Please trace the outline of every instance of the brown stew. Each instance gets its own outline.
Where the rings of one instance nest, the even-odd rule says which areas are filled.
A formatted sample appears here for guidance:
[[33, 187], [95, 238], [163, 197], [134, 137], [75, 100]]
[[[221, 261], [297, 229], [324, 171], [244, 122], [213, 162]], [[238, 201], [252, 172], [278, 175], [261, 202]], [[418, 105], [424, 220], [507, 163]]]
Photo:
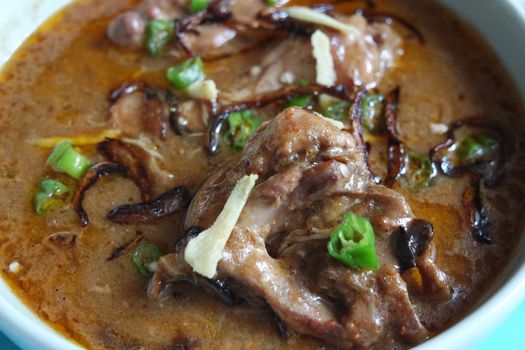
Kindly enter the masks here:
[[[381, 0], [365, 1], [276, 1], [284, 6], [272, 7], [268, 1], [78, 0], [53, 17], [24, 44], [5, 66], [0, 79], [0, 189], [0, 263], [2, 274], [21, 298], [46, 322], [79, 344], [92, 349], [202, 349], [409, 348], [449, 328], [477, 306], [497, 284], [521, 237], [525, 169], [524, 109], [514, 87], [493, 54], [469, 27], [432, 1]], [[259, 175], [211, 279], [197, 272], [185, 257], [190, 242], [213, 224], [237, 182], [249, 173]], [[353, 221], [355, 236], [337, 236], [349, 227]], [[317, 20], [304, 17], [305, 5], [315, 12]], [[319, 24], [319, 15], [333, 25]]]

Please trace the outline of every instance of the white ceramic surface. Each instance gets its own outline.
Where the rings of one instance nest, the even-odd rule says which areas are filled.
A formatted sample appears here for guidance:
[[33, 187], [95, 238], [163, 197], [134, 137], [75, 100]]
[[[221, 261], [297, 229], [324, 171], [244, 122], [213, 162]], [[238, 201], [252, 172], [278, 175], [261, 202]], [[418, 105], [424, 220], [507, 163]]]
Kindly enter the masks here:
[[[525, 101], [525, 0], [439, 0], [461, 17], [472, 24], [486, 39], [494, 49], [514, 79]], [[418, 350], [467, 349], [485, 336], [489, 330], [496, 326], [505, 316], [525, 298], [525, 239], [522, 239], [518, 253], [506, 270], [502, 272], [502, 286], [485, 302], [471, 314], [451, 329], [423, 344], [417, 347]], [[23, 349], [56, 350], [82, 349], [67, 340], [47, 326], [16, 298], [4, 281], [0, 279], [0, 329]], [[29, 34], [39, 26], [44, 20], [71, 0], [2, 0], [0, 16], [0, 66], [4, 63]]]

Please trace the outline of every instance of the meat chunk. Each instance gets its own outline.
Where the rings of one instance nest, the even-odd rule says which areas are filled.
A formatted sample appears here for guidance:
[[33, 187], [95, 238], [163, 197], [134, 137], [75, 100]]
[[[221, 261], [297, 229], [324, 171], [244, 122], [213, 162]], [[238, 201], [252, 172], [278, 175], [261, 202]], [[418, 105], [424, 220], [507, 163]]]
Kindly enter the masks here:
[[264, 1], [254, 0], [233, 0], [231, 10], [233, 16], [239, 21], [244, 22], [248, 22], [254, 19], [261, 12], [267, 8], [267, 6]]
[[398, 57], [402, 55], [402, 39], [389, 25], [380, 23], [368, 23], [366, 19], [360, 15], [355, 15], [350, 17], [340, 16], [338, 19], [355, 27], [360, 31], [361, 35], [343, 34], [339, 32], [334, 32], [330, 35], [332, 50], [332, 54], [335, 59], [335, 66], [340, 83], [352, 82], [354, 85], [369, 88], [374, 88], [385, 74], [388, 69], [394, 66]]
[[150, 19], [158, 19], [171, 20], [183, 17], [183, 16], [188, 14], [187, 10], [189, 7], [189, 0], [146, 0], [140, 5], [138, 9], [145, 15]]
[[[321, 29], [330, 37], [331, 51], [334, 62], [338, 84], [342, 84], [348, 87], [361, 87], [372, 88], [378, 84], [389, 69], [394, 66], [402, 52], [402, 39], [388, 24], [370, 23], [361, 15], [336, 17], [340, 21], [349, 23], [358, 29], [359, 35], [346, 34], [326, 28]], [[250, 72], [239, 72], [245, 79], [231, 80], [229, 71], [225, 70], [216, 81], [229, 81], [225, 86], [220, 86], [222, 103], [229, 103], [237, 101], [248, 100], [254, 96], [273, 91], [279, 90], [289, 84], [296, 84], [302, 80], [315, 82], [316, 62], [311, 52], [310, 38], [306, 36], [292, 36], [284, 38], [275, 38], [260, 45], [253, 50], [253, 58], [249, 57]]]
[[127, 134], [136, 137], [144, 133], [152, 135], [165, 140], [167, 135], [170, 115], [172, 109], [176, 102], [175, 97], [168, 92], [143, 83], [126, 84], [112, 92], [111, 100], [113, 104], [110, 109], [110, 114], [109, 118], [112, 125]]
[[138, 11], [128, 11], [117, 16], [109, 25], [107, 29], [107, 37], [113, 42], [121, 46], [132, 47], [136, 47], [141, 45], [143, 41], [143, 38], [146, 25], [146, 20]]
[[[310, 82], [315, 82], [315, 62], [312, 56], [305, 52], [305, 47], [309, 47], [309, 39], [305, 37], [295, 37], [292, 38], [273, 40], [263, 43], [250, 52], [250, 60], [248, 66], [248, 71], [244, 71], [240, 70], [237, 74], [242, 75], [244, 79], [231, 79], [231, 73], [227, 70], [218, 73], [218, 80], [221, 91], [220, 99], [224, 104], [251, 99], [255, 96], [278, 90], [290, 84], [297, 84], [302, 78]], [[227, 81], [227, 84], [221, 84], [221, 81]], [[239, 63], [235, 62], [241, 67]]]
[[201, 56], [205, 55], [209, 51], [220, 47], [232, 39], [236, 36], [236, 31], [233, 29], [220, 24], [208, 24], [210, 25], [200, 26], [195, 31], [195, 33], [189, 33], [185, 35], [184, 40], [185, 43], [188, 48], [197, 55]]
[[[111, 41], [120, 46], [136, 48], [143, 46], [145, 38], [146, 25], [148, 21], [156, 19], [171, 20], [181, 19], [189, 16], [189, 0], [145, 0], [136, 9], [120, 14], [110, 23], [107, 29], [107, 36]], [[181, 39], [188, 49], [198, 55], [206, 57], [214, 50], [237, 38], [238, 32], [230, 26], [219, 23], [193, 25], [190, 31], [186, 31]], [[222, 0], [214, 2], [210, 5], [218, 15], [226, 13], [225, 18], [232, 16], [240, 23], [249, 22], [254, 19], [258, 12], [265, 8], [264, 2], [257, 0], [244, 1]], [[214, 56], [240, 50], [250, 46], [258, 41], [258, 35], [253, 39], [249, 40], [244, 36], [235, 41], [229, 47], [211, 54]]]
[[[415, 218], [402, 195], [372, 182], [362, 152], [350, 134], [316, 114], [303, 109], [289, 108], [260, 128], [248, 142], [239, 161], [225, 165], [208, 179], [194, 198], [186, 218], [186, 227], [209, 227], [218, 215], [235, 183], [246, 174], [258, 174], [259, 180], [247, 202], [223, 252], [215, 279], [229, 286], [234, 294], [253, 300], [263, 300], [293, 331], [314, 336], [347, 348], [355, 346], [369, 347], [383, 337], [399, 335], [405, 342], [420, 342], [428, 336], [428, 332], [420, 322], [397, 266], [397, 261], [391, 246], [391, 235]], [[350, 211], [369, 218], [376, 232], [376, 248], [381, 265], [379, 270], [353, 270], [337, 262], [328, 255], [325, 246], [330, 233], [340, 222], [344, 213]], [[167, 283], [186, 279], [200, 285], [204, 279], [195, 274], [184, 259], [184, 241], [176, 252], [161, 258], [158, 269], [150, 283], [150, 296], [158, 297]], [[436, 265], [427, 259], [425, 267], [438, 272]]]
[[188, 2], [187, 0], [146, 0], [139, 5], [136, 9], [125, 12], [119, 15], [108, 25], [107, 32], [108, 38], [114, 43], [121, 46], [135, 48], [143, 46], [145, 38], [146, 25], [148, 21], [156, 19], [173, 20], [181, 17], [185, 15]]

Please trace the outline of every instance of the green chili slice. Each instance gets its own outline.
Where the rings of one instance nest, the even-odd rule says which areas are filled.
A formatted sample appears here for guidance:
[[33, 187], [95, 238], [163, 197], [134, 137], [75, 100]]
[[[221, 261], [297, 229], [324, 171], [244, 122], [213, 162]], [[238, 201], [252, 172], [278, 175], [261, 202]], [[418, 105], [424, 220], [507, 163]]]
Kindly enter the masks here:
[[91, 165], [90, 160], [75, 150], [70, 141], [63, 141], [56, 146], [47, 160], [48, 165], [52, 166], [55, 171], [63, 172], [78, 180], [80, 180]]
[[362, 99], [362, 123], [363, 127], [372, 132], [379, 132], [383, 125], [383, 102], [384, 98], [380, 95], [368, 95]]
[[287, 103], [285, 104], [285, 108], [294, 107], [300, 107], [305, 108], [311, 105], [311, 97], [309, 96], [301, 96], [297, 97], [294, 97], [289, 99]]
[[318, 103], [320, 112], [326, 117], [337, 120], [342, 121], [347, 119], [348, 114], [350, 106], [350, 102], [325, 94], [320, 94], [318, 98]]
[[351, 104], [347, 101], [343, 100], [340, 100], [330, 104], [324, 109], [323, 108], [322, 114], [327, 117], [333, 119], [340, 121], [347, 119], [349, 111], [350, 105]]
[[207, 8], [211, 2], [211, 0], [191, 0], [190, 3], [190, 12], [192, 13], [196, 13]]
[[497, 149], [499, 145], [497, 141], [486, 134], [482, 133], [478, 133], [470, 135], [462, 140], [459, 144], [456, 151], [459, 158], [462, 163], [468, 163], [477, 161], [482, 159], [493, 152]]
[[248, 139], [256, 130], [261, 124], [262, 120], [258, 117], [250, 110], [242, 110], [244, 111], [236, 112], [232, 113], [228, 118], [228, 123], [229, 129], [225, 135], [226, 141], [230, 146], [232, 148], [236, 150], [242, 150], [245, 144]]
[[39, 192], [35, 195], [35, 210], [37, 214], [42, 215], [49, 210], [57, 207], [63, 204], [62, 198], [69, 192], [69, 188], [61, 182], [57, 180], [53, 179], [45, 179], [40, 182], [39, 188]]
[[191, 85], [204, 79], [204, 66], [202, 61], [200, 57], [195, 57], [197, 58], [189, 59], [175, 66], [169, 67], [166, 73], [167, 78], [174, 87], [178, 89], [182, 89], [186, 88]]
[[279, 0], [264, 0], [265, 3], [270, 6], [276, 6], [278, 1]]
[[408, 149], [406, 157], [406, 172], [401, 179], [402, 186], [412, 191], [417, 191], [430, 186], [438, 174], [437, 168], [428, 155], [419, 153]]
[[356, 269], [360, 268], [365, 269], [378, 269], [379, 265], [378, 258], [375, 249], [375, 236], [373, 228], [369, 220], [363, 217], [358, 216], [351, 212], [345, 215], [342, 224], [335, 229], [332, 233], [329, 241], [327, 247], [329, 255], [338, 261], [352, 268]]
[[165, 45], [172, 39], [174, 32], [174, 28], [175, 26], [173, 22], [168, 20], [156, 19], [148, 22], [146, 29], [146, 47], [149, 53], [154, 56], [158, 56], [161, 52]]
[[157, 261], [162, 255], [161, 250], [155, 245], [151, 243], [140, 243], [134, 248], [131, 258], [132, 262], [139, 274], [145, 278], [150, 278], [152, 274], [152, 271], [149, 265]]

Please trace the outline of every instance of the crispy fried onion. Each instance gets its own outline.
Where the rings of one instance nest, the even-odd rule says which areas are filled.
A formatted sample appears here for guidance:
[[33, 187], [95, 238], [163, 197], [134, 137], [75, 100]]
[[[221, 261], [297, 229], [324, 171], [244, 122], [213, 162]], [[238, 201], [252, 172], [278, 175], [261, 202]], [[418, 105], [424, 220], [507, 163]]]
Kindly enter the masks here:
[[61, 231], [52, 234], [47, 237], [46, 240], [48, 242], [56, 243], [60, 244], [74, 246], [77, 240], [78, 234], [79, 233], [68, 231]]
[[136, 236], [131, 240], [125, 243], [120, 245], [114, 249], [113, 250], [106, 260], [107, 261], [111, 261], [121, 256], [128, 251], [135, 247], [139, 243], [143, 240], [145, 239], [145, 237], [143, 233], [137, 232]]
[[131, 145], [119, 140], [111, 139], [107, 139], [97, 145], [97, 149], [108, 161], [119, 164], [124, 167], [126, 176], [133, 180], [140, 189], [143, 201], [151, 200], [153, 197], [154, 177], [147, 165], [148, 154], [143, 149], [137, 146]]
[[108, 213], [107, 218], [114, 223], [127, 224], [152, 223], [186, 207], [191, 198], [187, 189], [181, 185], [163, 194], [159, 198], [153, 199], [153, 190], [154, 180], [145, 163], [146, 155], [142, 149], [136, 146], [129, 145], [121, 141], [108, 139], [98, 145], [98, 151], [111, 161], [96, 164], [89, 169], [81, 180], [73, 199], [73, 208], [80, 218], [82, 227], [89, 225], [89, 218], [82, 205], [85, 192], [101, 178], [113, 174], [118, 174], [126, 176], [135, 182], [141, 192], [143, 203], [125, 205], [115, 208]]
[[364, 140], [363, 132], [362, 117], [362, 110], [363, 100], [367, 95], [367, 91], [359, 91], [351, 107], [349, 112], [350, 116], [350, 126], [352, 134], [359, 147], [364, 155], [365, 162], [370, 172], [370, 177], [374, 183], [379, 184], [381, 180], [373, 171], [370, 165], [369, 158], [369, 153], [368, 149]]
[[462, 198], [461, 200], [464, 211], [464, 222], [466, 222], [470, 228], [473, 238], [477, 241], [484, 244], [492, 244], [493, 242], [490, 232], [491, 223], [488, 217], [486, 210], [483, 205], [480, 188], [480, 181], [474, 178], [472, 178], [469, 185], [462, 194]]
[[142, 203], [122, 205], [111, 210], [107, 215], [107, 219], [113, 223], [122, 224], [150, 224], [170, 215], [187, 207], [191, 199], [191, 197], [187, 189], [182, 186], [178, 186], [153, 200]]
[[150, 201], [153, 197], [154, 177], [148, 168], [146, 162], [148, 155], [140, 147], [128, 144], [119, 140], [107, 139], [97, 145], [97, 150], [109, 161], [96, 164], [89, 169], [80, 182], [73, 199], [73, 208], [80, 218], [82, 227], [89, 225], [89, 218], [82, 205], [83, 199], [86, 192], [91, 187], [101, 178], [113, 174], [117, 174], [125, 176], [131, 179], [137, 186], [140, 190], [143, 201]]
[[86, 191], [92, 186], [101, 178], [113, 174], [118, 174], [125, 175], [127, 171], [126, 167], [120, 164], [109, 162], [102, 162], [94, 165], [89, 169], [81, 180], [78, 186], [72, 202], [74, 211], [80, 216], [81, 226], [86, 227], [89, 223], [89, 218], [83, 207], [83, 199]]
[[400, 176], [404, 174], [406, 170], [405, 158], [406, 159], [405, 149], [399, 135], [397, 127], [397, 113], [399, 101], [400, 89], [401, 88], [397, 87], [387, 94], [386, 98], [385, 115], [386, 131], [388, 138], [388, 158], [387, 175], [384, 181], [384, 185], [391, 188]]
[[[464, 176], [470, 177], [470, 184], [462, 195], [462, 203], [464, 210], [464, 219], [468, 224], [474, 238], [481, 243], [490, 244], [492, 240], [489, 232], [490, 222], [482, 202], [480, 189], [482, 179], [484, 185], [488, 187], [494, 186], [501, 180], [503, 173], [503, 166], [505, 155], [505, 148], [503, 142], [505, 135], [502, 129], [492, 123], [476, 118], [471, 118], [459, 121], [451, 125], [447, 133], [447, 140], [431, 149], [429, 153], [429, 157], [443, 174], [453, 177]], [[400, 176], [404, 175], [407, 171], [406, 156], [406, 148], [401, 140], [397, 126], [397, 113], [400, 90], [398, 86], [386, 96], [385, 119], [388, 142], [388, 172], [384, 184], [388, 187], [392, 187]], [[466, 165], [453, 165], [446, 157], [457, 149], [458, 143], [457, 135], [461, 129], [486, 130], [499, 141], [500, 145], [491, 157], [479, 160]]]

